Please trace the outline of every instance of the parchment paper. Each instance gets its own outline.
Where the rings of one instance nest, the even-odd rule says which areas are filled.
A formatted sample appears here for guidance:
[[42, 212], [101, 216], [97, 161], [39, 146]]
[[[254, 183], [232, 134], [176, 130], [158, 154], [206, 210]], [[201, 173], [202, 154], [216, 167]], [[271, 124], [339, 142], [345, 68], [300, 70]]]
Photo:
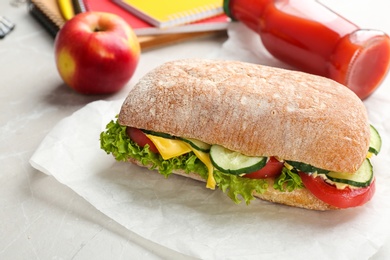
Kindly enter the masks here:
[[[389, 193], [390, 181], [386, 167], [390, 162], [388, 141], [390, 133], [389, 106], [388, 83], [384, 83], [381, 90], [365, 102], [369, 112], [370, 120], [382, 134], [383, 148], [379, 156], [373, 159], [373, 163], [377, 180], [377, 190], [373, 200], [363, 207], [339, 211], [319, 212], [293, 208], [261, 201], [254, 201], [248, 206], [243, 203], [236, 205], [220, 190], [212, 191], [205, 188], [205, 184], [178, 176], [172, 176], [167, 179], [157, 173], [126, 163], [117, 162], [99, 148], [99, 135], [109, 121], [118, 113], [123, 100], [107, 102], [99, 101], [91, 103], [69, 117], [62, 120], [45, 138], [30, 160], [33, 167], [56, 178], [60, 182], [72, 189], [102, 212], [128, 229], [150, 240], [187, 255], [204, 259], [308, 259], [366, 259], [373, 255], [381, 247], [390, 231], [390, 206]], [[243, 27], [229, 29], [230, 38], [225, 44], [218, 58], [230, 58], [284, 67], [263, 51], [259, 52], [256, 44], [243, 45], [244, 41], [257, 41], [256, 37]]]

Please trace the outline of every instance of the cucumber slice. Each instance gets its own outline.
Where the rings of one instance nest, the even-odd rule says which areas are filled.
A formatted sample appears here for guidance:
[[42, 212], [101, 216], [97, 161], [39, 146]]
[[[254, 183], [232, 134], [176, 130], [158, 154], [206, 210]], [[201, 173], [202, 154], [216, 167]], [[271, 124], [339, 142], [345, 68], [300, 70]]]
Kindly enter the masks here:
[[374, 154], [376, 155], [380, 152], [382, 143], [381, 138], [378, 132], [375, 128], [374, 126], [370, 125], [370, 137], [369, 152]]
[[372, 180], [373, 176], [373, 172], [372, 165], [368, 159], [366, 159], [361, 166], [356, 172], [352, 174], [350, 173], [346, 173], [330, 172], [326, 175], [331, 181], [351, 185], [357, 187], [365, 187], [369, 186]]
[[188, 138], [180, 138], [180, 140], [181, 140], [188, 143], [189, 144], [195, 149], [204, 152], [209, 153], [211, 146], [211, 145], [196, 139]]
[[267, 161], [267, 157], [253, 157], [244, 155], [238, 152], [232, 151], [223, 147], [219, 145], [212, 145], [210, 149], [210, 158], [212, 163], [215, 168], [224, 173], [227, 173], [235, 175], [254, 172], [264, 167]]
[[325, 173], [325, 174], [329, 172], [330, 171], [319, 168], [315, 167], [311, 165], [299, 162], [293, 161], [286, 161], [288, 164], [292, 166], [296, 169], [303, 172], [308, 173], [315, 173], [313, 172], [321, 173]]
[[142, 130], [144, 133], [152, 135], [161, 137], [169, 139], [176, 139], [176, 137], [172, 136], [172, 135], [160, 132], [155, 132], [150, 130], [146, 130], [142, 129]]

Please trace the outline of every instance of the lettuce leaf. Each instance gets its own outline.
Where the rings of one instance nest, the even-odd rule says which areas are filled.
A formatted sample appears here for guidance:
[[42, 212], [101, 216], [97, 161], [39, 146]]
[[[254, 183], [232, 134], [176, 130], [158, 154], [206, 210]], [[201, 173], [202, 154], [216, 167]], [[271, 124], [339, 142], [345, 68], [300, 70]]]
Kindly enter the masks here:
[[260, 179], [252, 179], [240, 177], [236, 175], [228, 174], [223, 173], [217, 170], [214, 170], [214, 177], [219, 188], [231, 198], [237, 204], [241, 202], [240, 198], [241, 196], [248, 206], [251, 200], [255, 198], [253, 195], [254, 191], [260, 194], [264, 193], [268, 188], [268, 182], [264, 180]]
[[[167, 177], [179, 168], [187, 173], [196, 173], [206, 180], [208, 175], [207, 167], [197, 158], [193, 152], [188, 153], [165, 161], [161, 156], [150, 151], [148, 144], [144, 147], [140, 147], [127, 136], [125, 126], [121, 126], [117, 121], [113, 120], [107, 124], [106, 130], [100, 134], [100, 146], [107, 154], [111, 154], [119, 161], [126, 161], [131, 158], [135, 159], [152, 170], [158, 170], [163, 176]], [[268, 187], [268, 181], [260, 179], [251, 179], [224, 173], [214, 169], [214, 177], [218, 187], [236, 203], [240, 203], [242, 198], [248, 205], [254, 199], [253, 192], [264, 193]], [[274, 188], [283, 191], [291, 191], [297, 188], [303, 187], [299, 175], [283, 170], [284, 173], [275, 181]]]
[[107, 124], [106, 131], [100, 134], [100, 146], [107, 154], [111, 153], [117, 161], [126, 161], [131, 158], [133, 158], [141, 162], [144, 166], [148, 166], [149, 169], [153, 170], [157, 169], [160, 173], [166, 177], [168, 177], [174, 170], [179, 169], [183, 170], [188, 173], [191, 172], [197, 172], [202, 178], [207, 179], [207, 168], [191, 151], [190, 153], [166, 160], [163, 159], [160, 154], [156, 154], [150, 151], [149, 146], [141, 147], [139, 146], [128, 137], [126, 133], [126, 127], [120, 125], [112, 120], [112, 121]]
[[289, 170], [288, 168], [284, 167], [281, 174], [275, 179], [274, 183], [273, 188], [282, 192], [286, 192], [286, 191], [290, 192], [296, 189], [303, 188], [304, 186], [301, 179], [299, 175], [296, 171]]

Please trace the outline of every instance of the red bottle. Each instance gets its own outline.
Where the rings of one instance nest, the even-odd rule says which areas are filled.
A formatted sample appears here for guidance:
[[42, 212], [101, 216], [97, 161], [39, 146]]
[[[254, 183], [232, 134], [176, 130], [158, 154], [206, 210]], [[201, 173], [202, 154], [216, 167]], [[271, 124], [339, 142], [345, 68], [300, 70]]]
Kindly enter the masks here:
[[232, 19], [240, 21], [259, 34], [266, 49], [275, 57], [305, 72], [327, 77], [347, 86], [362, 99], [368, 97], [380, 84], [388, 72], [390, 64], [390, 38], [383, 31], [362, 29], [329, 9], [317, 1], [309, 0], [224, 0], [224, 10]]

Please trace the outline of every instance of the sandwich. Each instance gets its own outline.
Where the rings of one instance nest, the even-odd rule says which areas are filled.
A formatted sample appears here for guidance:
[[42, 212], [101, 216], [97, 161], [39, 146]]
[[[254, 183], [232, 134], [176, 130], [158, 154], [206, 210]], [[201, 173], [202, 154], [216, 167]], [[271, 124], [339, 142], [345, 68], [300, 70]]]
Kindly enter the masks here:
[[100, 136], [100, 145], [105, 152], [114, 156], [116, 160], [128, 162], [157, 171], [165, 177], [176, 174], [205, 182], [208, 189], [222, 189], [236, 204], [244, 200], [247, 205], [255, 198], [285, 205], [315, 210], [345, 209], [364, 205], [373, 197], [375, 190], [375, 179], [370, 158], [380, 152], [381, 138], [375, 128], [369, 124], [367, 112], [363, 103], [353, 92], [344, 86], [329, 79], [305, 73], [235, 61], [196, 59], [183, 59], [165, 63], [146, 74], [130, 91], [121, 108], [117, 117], [110, 122]]

